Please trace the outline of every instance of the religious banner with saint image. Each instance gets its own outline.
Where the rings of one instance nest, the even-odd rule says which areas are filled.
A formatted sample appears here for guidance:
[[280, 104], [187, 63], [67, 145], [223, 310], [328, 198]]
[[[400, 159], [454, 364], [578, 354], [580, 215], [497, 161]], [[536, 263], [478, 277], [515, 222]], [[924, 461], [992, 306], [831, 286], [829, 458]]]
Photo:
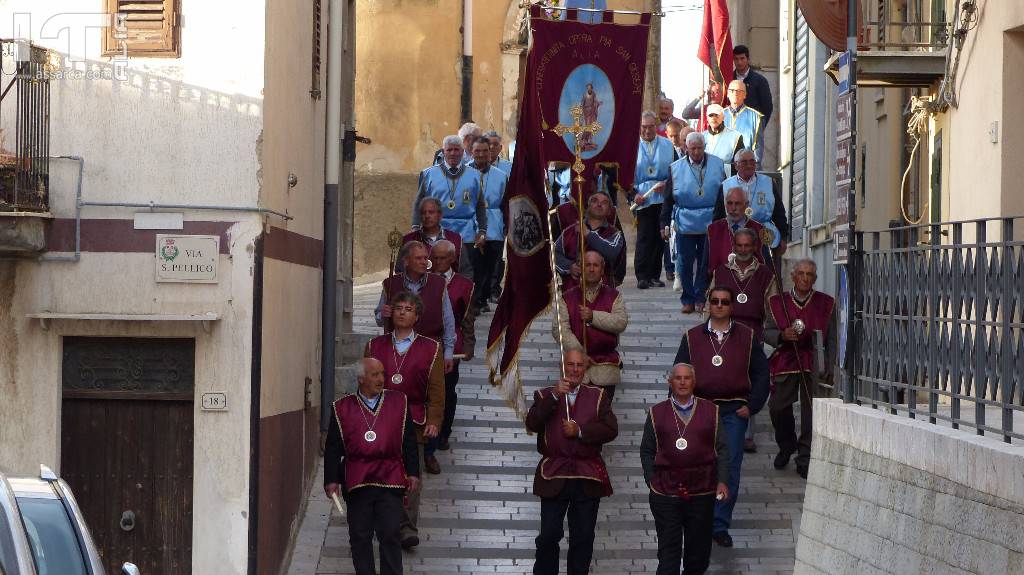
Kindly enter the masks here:
[[[548, 309], [552, 299], [553, 279], [548, 212], [550, 205], [546, 187], [546, 167], [551, 160], [572, 164], [573, 180], [591, 176], [597, 163], [618, 165], [619, 185], [628, 189], [632, 184], [641, 116], [651, 14], [618, 14], [607, 10], [596, 19], [580, 19], [577, 10], [567, 9], [564, 19], [559, 15], [548, 16], [540, 6], [531, 6], [531, 38], [516, 140], [516, 151], [506, 191], [507, 262], [505, 284], [489, 330], [487, 353], [492, 385], [502, 385], [507, 402], [521, 418], [525, 417], [526, 406], [518, 369], [519, 346], [533, 320]], [[573, 194], [578, 194], [580, 182], [573, 181]], [[589, 179], [584, 179], [586, 188], [592, 185]]]

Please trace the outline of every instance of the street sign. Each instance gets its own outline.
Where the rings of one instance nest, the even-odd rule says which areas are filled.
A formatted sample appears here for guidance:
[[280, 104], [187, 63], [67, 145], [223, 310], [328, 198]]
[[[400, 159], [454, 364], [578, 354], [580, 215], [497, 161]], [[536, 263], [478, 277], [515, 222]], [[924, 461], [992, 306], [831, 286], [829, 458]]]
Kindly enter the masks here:
[[157, 234], [157, 242], [155, 255], [156, 265], [156, 282], [193, 283], [218, 283], [219, 247], [220, 237], [200, 235], [175, 235]]
[[840, 186], [851, 183], [852, 175], [852, 170], [853, 150], [852, 152], [853, 139], [847, 139], [836, 142], [835, 171], [835, 182], [836, 186]]
[[847, 51], [841, 54], [838, 60], [838, 91], [839, 95], [844, 95], [850, 92], [849, 71], [850, 71], [851, 53]]
[[848, 92], [837, 98], [836, 124], [837, 128], [836, 139], [839, 141], [851, 138], [853, 134], [852, 131], [853, 94]]
[[848, 283], [847, 270], [845, 266], [838, 267], [838, 287], [837, 291], [838, 323], [838, 363], [841, 368], [846, 368], [845, 364], [848, 335], [849, 313], [849, 288]]
[[834, 229], [843, 229], [849, 226], [849, 197], [850, 185], [848, 183], [836, 187], [836, 192], [835, 203], [836, 207], [834, 224]]
[[848, 227], [846, 229], [836, 230], [833, 231], [833, 264], [838, 265], [843, 265], [848, 263], [850, 246], [850, 231]]

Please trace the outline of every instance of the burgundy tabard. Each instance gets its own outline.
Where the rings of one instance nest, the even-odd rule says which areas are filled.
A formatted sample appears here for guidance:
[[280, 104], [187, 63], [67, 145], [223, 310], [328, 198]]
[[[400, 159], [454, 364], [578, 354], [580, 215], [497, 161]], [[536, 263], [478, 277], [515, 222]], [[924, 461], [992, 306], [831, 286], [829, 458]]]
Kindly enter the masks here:
[[[650, 413], [657, 440], [654, 475], [651, 481], [651, 490], [660, 495], [682, 497], [702, 495], [714, 492], [717, 486], [717, 456], [716, 446], [718, 407], [711, 401], [694, 398], [695, 404], [688, 424], [684, 424], [670, 398], [651, 408]], [[688, 442], [685, 450], [678, 450], [676, 442], [681, 436]]]
[[[448, 230], [442, 229], [442, 237], [455, 245], [455, 256], [453, 264], [458, 269], [462, 247], [462, 238], [458, 233]], [[402, 246], [411, 241], [419, 241], [425, 244], [428, 248], [432, 248], [435, 242], [431, 242], [427, 236], [420, 230], [413, 230], [402, 237]]]
[[[407, 482], [403, 461], [403, 443], [408, 399], [402, 394], [384, 390], [377, 406], [376, 414], [370, 411], [355, 394], [348, 395], [334, 402], [334, 412], [341, 434], [345, 451], [345, 488], [350, 491], [365, 486], [371, 486], [402, 489], [406, 488]], [[365, 440], [365, 433], [369, 430], [368, 421], [377, 437], [372, 443]]]
[[827, 339], [835, 300], [830, 296], [814, 290], [806, 304], [802, 307], [797, 304], [790, 292], [774, 295], [769, 301], [770, 311], [780, 331], [789, 327], [798, 318], [804, 322], [805, 327], [796, 344], [800, 354], [799, 365], [791, 343], [786, 343], [775, 350], [769, 359], [769, 365], [772, 376], [776, 376], [804, 371], [811, 372], [814, 366], [814, 347], [813, 332], [818, 329]]
[[[688, 330], [686, 334], [691, 363], [695, 372], [696, 384], [694, 394], [701, 398], [716, 401], [738, 400], [747, 402], [751, 387], [749, 370], [753, 341], [753, 331], [747, 326], [734, 322], [727, 338], [720, 347], [716, 340], [712, 346], [712, 336], [707, 330], [707, 323], [703, 323]], [[715, 367], [711, 361], [716, 352], [716, 347], [723, 360], [722, 365]]]
[[[578, 439], [564, 437], [561, 424], [566, 410], [565, 406], [567, 399], [564, 395], [558, 398], [558, 406], [545, 425], [543, 445], [541, 449], [542, 458], [538, 466], [538, 471], [545, 480], [561, 478], [566, 479], [585, 479], [600, 482], [604, 488], [603, 496], [612, 495], [611, 482], [604, 462], [601, 455], [601, 446], [582, 442]], [[582, 426], [597, 419], [599, 406], [605, 392], [597, 387], [583, 384], [580, 388], [575, 401], [569, 411], [573, 420]], [[553, 386], [540, 391], [544, 394], [553, 394]]]
[[[729, 254], [733, 252], [733, 232], [726, 218], [721, 218], [708, 226], [707, 240], [708, 244], [708, 261], [707, 273], [711, 274], [721, 265], [727, 263]], [[766, 264], [763, 250], [762, 233], [765, 228], [759, 223], [749, 218], [743, 227], [749, 228], [757, 234], [758, 238], [755, 247], [754, 255], [761, 264]]]
[[454, 351], [455, 355], [464, 353], [463, 347], [464, 343], [464, 335], [462, 329], [462, 322], [469, 310], [471, 304], [474, 291], [474, 285], [473, 281], [457, 273], [455, 273], [447, 284], [447, 289], [454, 316], [456, 331], [456, 341]]
[[[620, 359], [617, 349], [619, 341], [619, 336], [592, 326], [585, 326], [579, 311], [579, 306], [583, 305], [583, 295], [578, 286], [566, 291], [563, 295], [569, 317], [570, 325], [573, 333], [580, 342], [584, 341], [582, 334], [586, 328], [586, 351], [589, 358], [599, 365], [604, 364], [619, 365]], [[591, 310], [610, 313], [614, 303], [619, 295], [618, 291], [605, 285], [601, 285], [594, 302], [586, 304]]]
[[[561, 238], [562, 242], [562, 247], [566, 257], [574, 261], [578, 261], [579, 247], [580, 238], [579, 235], [579, 223], [571, 225], [563, 230]], [[617, 262], [610, 261], [606, 259], [604, 269], [604, 276], [603, 280], [604, 284], [609, 286], [614, 285], [613, 271], [618, 267]], [[621, 232], [611, 224], [600, 229], [599, 234], [602, 238], [609, 239]], [[570, 275], [564, 275], [562, 289], [565, 290], [578, 286], [578, 281]], [[622, 250], [622, 257], [625, 257], [625, 250]]]
[[[440, 347], [438, 342], [425, 336], [418, 334], [404, 356], [398, 356], [393, 344], [393, 338], [391, 333], [373, 338], [368, 344], [369, 356], [381, 362], [385, 370], [385, 388], [403, 393], [408, 399], [408, 408], [415, 424], [425, 425], [427, 393], [431, 371]], [[393, 383], [392, 378], [396, 373], [402, 374], [402, 383], [398, 384]], [[401, 364], [401, 370], [397, 369]]]
[[[754, 331], [756, 341], [764, 341], [762, 336], [768, 292], [774, 280], [774, 272], [766, 265], [759, 265], [758, 269], [743, 282], [739, 281], [734, 270], [723, 264], [714, 270], [713, 279], [714, 286], [722, 285], [728, 287], [734, 291], [732, 306], [732, 318], [750, 328]], [[736, 298], [741, 293], [747, 294], [747, 303], [740, 303]]]
[[[443, 278], [435, 274], [425, 274], [428, 279], [418, 294], [423, 303], [423, 311], [414, 327], [418, 333], [439, 341], [443, 339], [444, 327], [443, 323], [442, 298], [445, 288], [445, 282]], [[390, 303], [391, 298], [396, 294], [402, 291], [406, 291], [403, 275], [396, 275], [383, 280], [383, 288], [386, 302]], [[389, 317], [385, 322], [384, 329], [386, 334], [391, 333], [393, 328]]]

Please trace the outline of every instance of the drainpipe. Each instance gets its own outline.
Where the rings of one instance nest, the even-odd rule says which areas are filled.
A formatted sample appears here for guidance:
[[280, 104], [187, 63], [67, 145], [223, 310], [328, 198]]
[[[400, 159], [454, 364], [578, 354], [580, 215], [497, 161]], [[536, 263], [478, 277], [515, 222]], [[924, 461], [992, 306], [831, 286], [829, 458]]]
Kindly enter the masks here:
[[320, 430], [325, 433], [328, 429], [335, 388], [335, 371], [337, 340], [338, 245], [339, 213], [339, 189], [342, 157], [341, 152], [342, 138], [345, 130], [341, 123], [341, 110], [342, 60], [344, 47], [343, 20], [344, 0], [330, 0], [329, 7], [328, 40], [328, 61], [325, 160], [323, 283], [322, 290], [321, 377], [321, 401]]
[[463, 40], [462, 53], [461, 96], [461, 123], [472, 121], [472, 77], [473, 73], [472, 54], [472, 44], [473, 40], [472, 29], [473, 20], [472, 15], [472, 0], [463, 0], [463, 14], [461, 31]]

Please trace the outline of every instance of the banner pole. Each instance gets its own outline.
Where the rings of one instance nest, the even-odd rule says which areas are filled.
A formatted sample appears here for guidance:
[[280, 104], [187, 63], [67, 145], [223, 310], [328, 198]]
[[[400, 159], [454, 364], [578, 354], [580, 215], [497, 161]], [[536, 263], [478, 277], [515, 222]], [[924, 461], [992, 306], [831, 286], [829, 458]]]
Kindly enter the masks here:
[[[563, 379], [565, 375], [564, 364], [564, 348], [562, 326], [560, 320], [560, 297], [558, 293], [558, 285], [557, 281], [558, 275], [555, 260], [555, 242], [552, 236], [551, 229], [551, 211], [544, 220], [547, 227], [547, 231], [549, 247], [549, 263], [552, 275], [551, 278], [551, 287], [554, 317], [553, 319], [557, 332], [559, 348], [559, 363], [561, 376]], [[549, 180], [545, 178], [544, 185], [548, 199], [554, 205], [554, 198], [552, 198]]]

